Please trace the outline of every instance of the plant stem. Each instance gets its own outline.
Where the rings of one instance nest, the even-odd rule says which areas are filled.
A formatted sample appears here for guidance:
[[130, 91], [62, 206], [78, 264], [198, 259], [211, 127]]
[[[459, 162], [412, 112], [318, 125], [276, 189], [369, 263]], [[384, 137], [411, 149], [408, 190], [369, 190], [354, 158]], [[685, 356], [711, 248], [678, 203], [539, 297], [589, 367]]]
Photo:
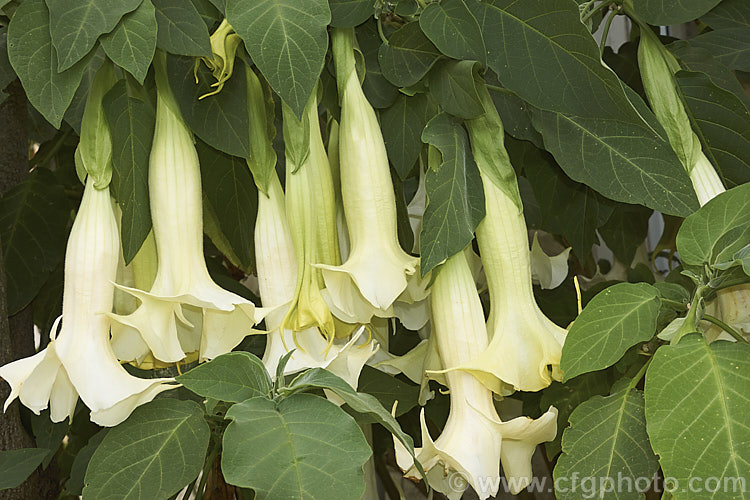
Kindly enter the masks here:
[[602, 57], [605, 49], [608, 36], [613, 20], [618, 13], [614, 10], [610, 12], [609, 16], [606, 21], [601, 40], [600, 45], [600, 57]]
[[713, 316], [708, 314], [704, 314], [702, 319], [707, 321], [719, 327], [723, 330], [728, 333], [733, 337], [739, 342], [750, 343], [745, 337], [733, 328], [719, 319]]
[[196, 492], [196, 500], [202, 500], [204, 495], [204, 491], [206, 484], [207, 480], [214, 462], [219, 454], [221, 449], [221, 441], [217, 440], [215, 444], [207, 458], [198, 488]]

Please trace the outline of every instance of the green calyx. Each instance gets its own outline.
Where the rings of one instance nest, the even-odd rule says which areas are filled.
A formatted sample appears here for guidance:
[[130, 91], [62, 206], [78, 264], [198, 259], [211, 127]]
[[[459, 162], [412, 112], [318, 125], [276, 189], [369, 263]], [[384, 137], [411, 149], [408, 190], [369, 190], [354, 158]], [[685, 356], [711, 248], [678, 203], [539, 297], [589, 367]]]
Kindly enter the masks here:
[[275, 131], [273, 123], [274, 107], [272, 96], [266, 93], [260, 80], [252, 68], [245, 64], [244, 68], [247, 85], [249, 132], [249, 156], [246, 160], [257, 187], [263, 193], [268, 193], [270, 182], [275, 175], [275, 169], [277, 157], [273, 147], [273, 138]]

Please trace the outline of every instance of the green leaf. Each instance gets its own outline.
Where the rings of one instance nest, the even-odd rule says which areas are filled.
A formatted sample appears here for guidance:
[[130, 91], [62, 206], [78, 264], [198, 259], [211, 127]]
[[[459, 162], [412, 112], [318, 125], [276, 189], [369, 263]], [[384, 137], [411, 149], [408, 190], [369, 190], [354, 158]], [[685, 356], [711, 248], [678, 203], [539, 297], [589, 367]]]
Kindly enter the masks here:
[[244, 72], [238, 67], [219, 93], [202, 99], [200, 97], [214, 90], [210, 85], [214, 80], [209, 70], [201, 63], [198, 72], [199, 84], [196, 85], [194, 72], [195, 60], [185, 57], [168, 57], [167, 64], [170, 83], [185, 120], [195, 134], [201, 139], [216, 149], [235, 156], [246, 158], [250, 156], [249, 136], [250, 132], [248, 113], [247, 84]]
[[701, 20], [714, 29], [719, 30], [719, 29], [740, 27], [750, 28], [750, 4], [745, 0], [723, 0], [715, 7], [710, 11], [701, 17]]
[[359, 500], [365, 488], [363, 466], [371, 454], [370, 448], [355, 420], [334, 404], [320, 397], [309, 394], [295, 394], [277, 403], [266, 398], [256, 397], [235, 405], [228, 411], [226, 417], [232, 420], [223, 436], [222, 471], [229, 484], [253, 489], [258, 500], [279, 498], [309, 500], [328, 498]]
[[[624, 386], [608, 397], [595, 396], [577, 407], [570, 416], [570, 427], [565, 430], [562, 440], [562, 453], [554, 470], [555, 482], [564, 487], [556, 489], [556, 495], [559, 500], [580, 499], [582, 495], [599, 498], [628, 500], [645, 498], [644, 493], [649, 487], [658, 468], [657, 460], [649, 445], [644, 414], [644, 399], [642, 391]], [[629, 479], [630, 488], [619, 487], [622, 478]]]
[[374, 16], [375, 11], [373, 0], [329, 0], [329, 5], [331, 13], [331, 26], [339, 28], [351, 28], [359, 25], [363, 23]]
[[254, 231], [258, 200], [257, 190], [249, 169], [245, 160], [219, 152], [199, 142], [197, 147], [200, 160], [203, 191], [215, 212], [221, 230], [245, 269], [252, 269], [254, 262]]
[[597, 395], [606, 396], [610, 390], [610, 383], [607, 377], [599, 373], [588, 373], [575, 378], [564, 384], [555, 381], [541, 393], [541, 398], [539, 402], [539, 409], [544, 412], [551, 406], [555, 406], [558, 410], [557, 424], [558, 432], [556, 437], [553, 441], [545, 443], [545, 450], [550, 461], [562, 451], [561, 442], [564, 435], [563, 431], [568, 427], [570, 415], [579, 405], [593, 396]]
[[665, 475], [673, 478], [681, 485], [695, 477], [712, 478], [717, 484], [730, 487], [715, 493], [705, 490], [688, 496], [697, 499], [722, 498], [747, 499], [747, 491], [731, 489], [738, 479], [750, 477], [750, 433], [746, 419], [750, 406], [747, 390], [750, 365], [750, 348], [747, 344], [723, 341], [717, 341], [708, 345], [700, 335], [691, 334], [686, 336], [676, 345], [665, 345], [658, 349], [646, 374], [645, 388], [646, 414], [648, 433]]
[[203, 411], [197, 402], [164, 398], [155, 400], [137, 408], [125, 422], [111, 429], [93, 454], [86, 472], [83, 496], [84, 500], [115, 499], [167, 499], [197, 477], [203, 465], [210, 437], [210, 430], [203, 417]]
[[8, 59], [7, 40], [7, 31], [3, 26], [0, 30], [0, 105], [8, 95], [3, 90], [17, 77]]
[[177, 377], [177, 381], [193, 392], [201, 396], [228, 402], [237, 403], [258, 396], [267, 397], [271, 390], [271, 380], [261, 360], [249, 352], [239, 351], [221, 355], [210, 361], [200, 365]]
[[440, 56], [440, 53], [430, 40], [423, 33], [418, 22], [412, 22], [406, 24], [391, 35], [388, 43], [380, 46], [378, 57], [383, 76], [398, 87], [408, 87], [414, 85], [424, 77]]
[[393, 105], [381, 113], [381, 128], [389, 159], [398, 175], [402, 180], [406, 178], [414, 166], [419, 156], [422, 146], [421, 134], [430, 118], [434, 116], [436, 109], [426, 94], [416, 94], [412, 97], [401, 94], [397, 98]]
[[64, 493], [77, 496], [82, 494], [84, 483], [84, 477], [92, 456], [110, 429], [105, 428], [95, 434], [88, 441], [76, 454], [71, 467], [70, 476], [65, 483], [64, 488]]
[[612, 214], [606, 224], [598, 229], [607, 246], [611, 249], [618, 260], [628, 266], [632, 263], [637, 249], [646, 239], [649, 226], [649, 220], [653, 212], [647, 208], [639, 205], [621, 205]]
[[81, 80], [83, 71], [86, 65], [85, 61], [81, 61], [65, 71], [57, 73], [57, 54], [50, 37], [50, 14], [43, 0], [28, 0], [19, 5], [8, 28], [8, 53], [9, 59], [25, 90], [30, 102], [55, 128], [59, 128], [65, 113]]
[[135, 96], [128, 96], [126, 80], [120, 80], [104, 97], [103, 104], [112, 137], [113, 189], [115, 196], [122, 211], [121, 235], [123, 254], [126, 265], [133, 259], [151, 229], [151, 218], [149, 201], [148, 180], [149, 157], [155, 124], [155, 114], [150, 104]]
[[[372, 418], [383, 426], [401, 442], [413, 456], [414, 447], [412, 438], [402, 431], [397, 421], [381, 404], [376, 398], [369, 394], [355, 391], [347, 382], [334, 374], [322, 368], [313, 368], [302, 373], [295, 378], [284, 391], [288, 394], [308, 390], [312, 388], [322, 388], [332, 391], [344, 401], [354, 411]], [[417, 466], [421, 472], [421, 465]]]
[[490, 96], [495, 106], [502, 121], [505, 132], [517, 139], [531, 142], [538, 148], [543, 148], [543, 140], [541, 135], [534, 127], [532, 123], [532, 115], [530, 106], [513, 92], [507, 89], [501, 88], [490, 88]]
[[125, 15], [112, 32], [102, 36], [100, 42], [107, 55], [111, 60], [134, 76], [139, 83], [143, 83], [155, 52], [157, 36], [157, 25], [154, 6], [150, 0], [142, 0], [140, 6], [132, 12]]
[[200, 15], [192, 3], [181, 0], [151, 0], [154, 6], [158, 29], [157, 34], [157, 46], [169, 53], [188, 56], [201, 56], [210, 57], [212, 53], [208, 30]]
[[688, 22], [702, 16], [718, 4], [722, 0], [692, 0], [688, 2], [684, 2], [680, 0], [640, 0], [634, 3], [635, 12], [641, 20], [653, 25], [674, 25]]
[[251, 57], [271, 86], [292, 109], [297, 116], [301, 116], [320, 76], [328, 46], [327, 26], [331, 19], [331, 15], [327, 0], [259, 0], [249, 3], [242, 0], [227, 0], [226, 11], [227, 20], [242, 38]]
[[692, 215], [686, 218], [679, 230], [676, 240], [677, 249], [683, 264], [694, 265], [712, 264], [725, 261], [750, 242], [750, 184], [745, 184], [718, 195]]
[[607, 288], [598, 294], [589, 302], [570, 328], [563, 347], [560, 367], [565, 375], [563, 381], [569, 380], [581, 374], [606, 368], [617, 362], [630, 347], [638, 343], [650, 340], [656, 332], [656, 322], [659, 313], [660, 303], [658, 290], [652, 286], [645, 283], [620, 283]]
[[54, 174], [45, 168], [36, 168], [21, 182], [6, 192], [0, 201], [0, 234], [7, 284], [7, 301], [8, 313], [12, 315], [24, 308], [35, 296], [59, 262], [63, 259], [68, 232], [69, 212], [70, 206], [63, 186], [59, 184]]
[[[400, 416], [406, 413], [418, 405], [420, 387], [416, 385], [403, 381], [395, 377], [370, 366], [365, 365], [360, 375], [357, 391], [374, 396], [384, 408], [392, 408], [397, 401], [396, 416]], [[378, 419], [372, 418], [373, 423]], [[362, 420], [357, 420], [362, 424]]]
[[70, 427], [70, 420], [66, 419], [61, 422], [52, 422], [50, 418], [50, 414], [49, 410], [44, 410], [38, 415], [30, 415], [31, 427], [35, 442], [38, 448], [48, 450], [47, 454], [42, 461], [41, 466], [45, 470], [56, 454], [62, 443]]
[[50, 31], [52, 42], [57, 50], [57, 71], [63, 71], [71, 67], [85, 56], [94, 46], [98, 37], [113, 30], [124, 14], [131, 12], [137, 8], [142, 0], [47, 0], [50, 16]]
[[64, 114], [64, 120], [80, 135], [82, 122], [86, 104], [91, 87], [96, 74], [103, 64], [106, 58], [104, 51], [98, 47], [83, 60], [80, 64], [84, 65], [81, 79], [69, 106]]
[[0, 451], [0, 470], [3, 472], [0, 475], [0, 491], [16, 487], [23, 483], [37, 468], [47, 454], [49, 450], [37, 448], [26, 448], [15, 450], [6, 450]]
[[625, 94], [620, 81], [610, 69], [601, 64], [597, 43], [580, 20], [578, 5], [570, 0], [490, 0], [486, 2], [472, 2], [468, 4], [482, 28], [488, 52], [488, 64], [497, 74], [503, 86], [513, 91], [526, 101], [539, 108], [583, 116], [609, 117], [639, 124], [643, 120], [635, 111]]
[[473, 239], [474, 231], [485, 215], [484, 193], [478, 168], [472, 156], [467, 134], [463, 126], [445, 113], [441, 113], [430, 120], [422, 133], [422, 141], [430, 144], [437, 148], [442, 156], [435, 161], [431, 161], [425, 177], [427, 200], [420, 237], [421, 272], [423, 276], [444, 260], [462, 250]]
[[715, 85], [708, 76], [702, 73], [691, 73], [680, 71], [676, 76], [681, 91], [685, 98], [689, 113], [704, 144], [703, 151], [719, 168], [722, 175], [729, 178], [734, 185], [750, 181], [750, 111], [742, 100], [734, 94]]
[[690, 44], [710, 51], [716, 59], [730, 68], [746, 72], [750, 71], [750, 31], [750, 27], [743, 27], [739, 28], [728, 28], [704, 33], [690, 41]]
[[[465, 59], [478, 61], [484, 66], [487, 61], [487, 51], [479, 23], [467, 6], [465, 0], [441, 0], [440, 2], [430, 3], [424, 10], [419, 19], [420, 26], [425, 34], [443, 54], [456, 59]], [[468, 0], [470, 4], [479, 3], [475, 0]]]
[[[378, 53], [381, 45], [381, 41], [375, 22], [369, 22], [359, 27], [355, 33], [359, 47], [364, 57], [365, 70], [365, 76], [362, 86], [364, 92], [371, 105], [376, 108], [386, 108], [392, 104], [399, 94], [398, 89], [383, 76], [378, 59]], [[331, 78], [333, 85], [335, 88], [335, 79]], [[336, 93], [336, 99], [339, 99]]]
[[735, 253], [731, 260], [726, 262], [719, 263], [714, 266], [719, 269], [725, 270], [735, 266], [741, 266], [746, 275], [750, 276], [750, 243]]
[[475, 78], [479, 69], [478, 64], [473, 61], [446, 61], [437, 64], [430, 73], [429, 86], [431, 93], [444, 111], [459, 118], [472, 119], [484, 114], [484, 109], [476, 85]]
[[584, 118], [558, 113], [540, 112], [535, 115], [535, 123], [543, 135], [545, 148], [550, 151], [568, 176], [577, 181], [587, 184], [608, 198], [625, 203], [640, 204], [667, 214], [686, 216], [698, 208], [698, 202], [688, 175], [672, 150], [662, 139], [640, 124], [605, 118]]

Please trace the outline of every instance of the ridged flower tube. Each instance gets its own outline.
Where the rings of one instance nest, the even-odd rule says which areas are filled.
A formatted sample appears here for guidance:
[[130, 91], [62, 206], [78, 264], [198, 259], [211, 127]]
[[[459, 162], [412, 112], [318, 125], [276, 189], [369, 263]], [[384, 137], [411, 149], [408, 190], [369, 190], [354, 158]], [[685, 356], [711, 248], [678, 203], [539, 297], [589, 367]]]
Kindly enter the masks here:
[[[470, 373], [452, 369], [476, 357], [487, 347], [488, 339], [481, 303], [465, 252], [461, 252], [449, 258], [437, 271], [431, 290], [432, 331], [443, 366], [450, 370], [444, 375], [450, 394], [450, 414], [441, 434], [434, 442], [427, 429], [423, 411], [421, 416], [422, 448], [416, 449], [416, 457], [427, 473], [431, 486], [453, 500], [461, 497], [468, 482], [482, 500], [496, 494], [499, 484], [499, 470], [501, 461], [512, 492], [516, 493], [528, 485], [532, 477], [531, 458], [534, 450], [539, 443], [555, 439], [557, 410], [551, 407], [543, 416], [535, 420], [525, 417], [519, 417], [504, 423], [500, 420], [493, 403], [493, 394]], [[418, 479], [419, 475], [410, 456], [397, 444], [397, 461], [408, 477]]]
[[191, 132], [182, 118], [167, 81], [165, 63], [157, 53], [157, 103], [156, 124], [149, 165], [149, 190], [151, 211], [158, 258], [158, 268], [154, 283], [150, 291], [121, 287], [138, 298], [142, 303], [135, 312], [127, 316], [112, 315], [116, 322], [113, 328], [133, 328], [138, 331], [156, 359], [166, 362], [180, 362], [188, 353], [199, 351], [200, 359], [209, 359], [230, 351], [248, 334], [254, 333], [253, 325], [262, 318], [252, 302], [219, 287], [209, 275], [203, 254], [203, 235], [201, 181], [199, 163]]
[[37, 414], [49, 404], [52, 420], [58, 422], [73, 414], [78, 395], [91, 410], [91, 421], [103, 426], [114, 426], [125, 420], [136, 407], [152, 400], [157, 394], [177, 386], [169, 383], [174, 379], [141, 379], [127, 373], [115, 356], [110, 344], [110, 320], [107, 314], [113, 308], [114, 286], [119, 256], [119, 233], [108, 189], [96, 189], [94, 177], [88, 176], [82, 201], [68, 240], [65, 260], [62, 325], [57, 336], [53, 334], [47, 347], [32, 357], [16, 361], [0, 368], [0, 376], [11, 384], [12, 392], [5, 404], [5, 409], [16, 398]]
[[482, 118], [467, 123], [475, 158], [480, 169], [485, 195], [486, 215], [475, 231], [489, 290], [491, 307], [488, 322], [490, 341], [488, 348], [471, 361], [460, 365], [461, 369], [468, 370], [495, 392], [506, 394], [515, 390], [537, 391], [549, 386], [553, 378], [560, 381], [561, 375], [559, 368], [561, 353], [566, 331], [549, 320], [539, 308], [533, 293], [530, 254], [527, 229], [514, 173], [504, 147], [502, 123], [486, 90], [482, 88], [481, 94], [486, 112]]
[[328, 293], [335, 308], [350, 321], [365, 323], [374, 315], [385, 317], [392, 316], [391, 306], [406, 289], [408, 280], [416, 277], [418, 259], [409, 255], [400, 247], [397, 236], [395, 197], [383, 137], [374, 111], [364, 95], [355, 69], [352, 30], [333, 29], [332, 40], [341, 108], [341, 121], [339, 129], [339, 155], [342, 198], [349, 235], [350, 251], [346, 262], [339, 266], [321, 266]]
[[321, 134], [316, 97], [313, 93], [301, 121], [296, 118], [290, 108], [284, 105], [284, 129], [286, 141], [286, 206], [292, 238], [296, 254], [297, 276], [295, 291], [291, 306], [283, 320], [283, 328], [299, 332], [316, 326], [332, 342], [336, 332], [333, 316], [321, 293], [324, 284], [321, 272], [315, 265], [340, 265], [336, 217], [335, 196], [331, 171]]

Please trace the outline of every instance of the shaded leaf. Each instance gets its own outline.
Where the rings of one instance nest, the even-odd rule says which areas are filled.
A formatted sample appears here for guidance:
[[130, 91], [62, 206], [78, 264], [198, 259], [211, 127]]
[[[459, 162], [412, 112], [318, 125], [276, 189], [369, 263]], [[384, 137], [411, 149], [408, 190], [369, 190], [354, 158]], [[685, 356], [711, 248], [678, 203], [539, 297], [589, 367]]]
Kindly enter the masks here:
[[721, 29], [704, 33], [691, 40], [690, 44], [710, 51], [716, 59], [727, 66], [732, 69], [749, 72], [750, 70], [750, 27], [742, 27], [740, 28], [731, 28]]
[[64, 120], [80, 135], [82, 122], [86, 104], [91, 87], [96, 74], [106, 59], [103, 49], [97, 48], [81, 62], [84, 66], [80, 83], [71, 101], [70, 105], [64, 113]]
[[700, 17], [718, 4], [722, 0], [692, 0], [688, 2], [684, 2], [680, 0], [639, 0], [638, 2], [634, 2], [635, 12], [643, 21], [653, 25], [673, 25], [688, 22]]
[[430, 120], [422, 133], [422, 141], [433, 145], [440, 153], [442, 157], [430, 162], [425, 179], [427, 202], [420, 235], [421, 274], [423, 276], [444, 260], [462, 250], [473, 239], [474, 231], [485, 215], [484, 193], [478, 168], [472, 156], [466, 132], [462, 125], [445, 113], [441, 113]]
[[[360, 376], [357, 391], [360, 393], [365, 393], [374, 396], [384, 408], [393, 408], [395, 402], [399, 402], [396, 411], [396, 416], [400, 416], [417, 406], [419, 397], [420, 387], [416, 385], [405, 382], [393, 376], [383, 372], [375, 368], [365, 365]], [[372, 418], [373, 423], [378, 419]]]
[[256, 0], [251, 3], [240, 0], [227, 0], [226, 11], [227, 19], [244, 41], [246, 49], [271, 86], [292, 109], [297, 117], [301, 116], [321, 73], [328, 45], [327, 25], [332, 20], [327, 0]]
[[484, 114], [484, 109], [476, 86], [475, 77], [478, 70], [477, 64], [472, 61], [446, 61], [437, 64], [430, 73], [429, 82], [430, 92], [444, 111], [459, 118], [472, 119]]
[[23, 483], [37, 468], [48, 453], [48, 449], [32, 448], [24, 448], [26, 449], [8, 450], [0, 451], [0, 470], [2, 470], [2, 474], [0, 474], [0, 491], [16, 487]]
[[435, 114], [435, 108], [426, 94], [416, 94], [412, 97], [401, 94], [397, 98], [393, 105], [381, 113], [381, 128], [389, 159], [400, 179], [405, 179], [414, 166], [419, 156], [422, 146], [421, 134], [430, 118]]
[[714, 29], [719, 29], [741, 27], [750, 28], [750, 4], [745, 0], [722, 0], [719, 4], [710, 11], [701, 17], [701, 20], [710, 26]]
[[563, 381], [569, 380], [581, 374], [606, 368], [617, 362], [630, 347], [638, 343], [650, 340], [656, 332], [656, 322], [661, 304], [658, 290], [652, 286], [644, 283], [620, 283], [607, 288], [595, 296], [586, 306], [569, 329], [563, 349], [560, 366], [564, 374]]
[[[295, 394], [277, 403], [266, 398], [256, 397], [232, 406], [225, 416], [232, 421], [227, 427], [223, 438], [222, 471], [228, 483], [254, 489], [256, 499], [315, 499], [330, 498], [359, 500], [365, 488], [363, 466], [371, 454], [370, 448], [355, 420], [333, 403], [312, 394]], [[248, 450], [263, 450], [262, 460], [256, 453], [248, 453]]]
[[[477, 61], [485, 66], [487, 54], [481, 28], [477, 20], [467, 6], [467, 0], [443, 0], [439, 2], [430, 3], [424, 10], [419, 18], [419, 24], [425, 34], [443, 54], [456, 59], [465, 59]], [[468, 3], [479, 3], [474, 0], [468, 0]]]
[[58, 73], [57, 68], [57, 54], [51, 40], [49, 23], [50, 15], [43, 0], [28, 0], [19, 5], [8, 28], [8, 54], [10, 62], [23, 85], [30, 102], [55, 128], [59, 128], [65, 113], [81, 80], [83, 71], [86, 65], [85, 61], [80, 61], [68, 70]]
[[112, 137], [113, 191], [122, 211], [121, 230], [121, 239], [124, 259], [127, 265], [137, 253], [151, 228], [151, 217], [149, 201], [148, 178], [149, 158], [155, 124], [155, 113], [150, 104], [135, 96], [128, 96], [126, 80], [120, 80], [104, 97], [103, 104]]
[[142, 0], [140, 6], [132, 12], [124, 16], [112, 32], [102, 36], [100, 42], [108, 57], [115, 63], [130, 73], [142, 84], [147, 73], [155, 52], [157, 36], [157, 25], [154, 6], [150, 0]]
[[50, 30], [52, 42], [57, 50], [57, 71], [63, 71], [71, 67], [85, 56], [94, 46], [98, 37], [113, 30], [123, 15], [136, 9], [142, 0], [47, 0], [47, 4], [50, 14]]
[[203, 465], [209, 441], [210, 431], [203, 417], [203, 410], [196, 402], [167, 398], [155, 400], [137, 408], [126, 421], [110, 430], [92, 456], [85, 477], [83, 499], [167, 499], [197, 477]]
[[620, 205], [612, 214], [607, 222], [599, 230], [608, 248], [612, 250], [617, 259], [628, 266], [632, 263], [637, 249], [645, 240], [649, 229], [649, 220], [653, 212], [647, 208], [639, 205]]
[[391, 82], [398, 87], [408, 87], [415, 84], [424, 77], [440, 56], [440, 53], [430, 40], [423, 33], [418, 22], [412, 22], [406, 24], [391, 35], [388, 44], [382, 44], [379, 50], [378, 57], [383, 75]]
[[373, 0], [329, 0], [329, 5], [331, 13], [331, 26], [339, 28], [350, 28], [361, 24], [373, 16], [375, 11]]
[[201, 17], [192, 3], [181, 0], [151, 0], [154, 6], [158, 29], [157, 34], [157, 46], [169, 53], [188, 56], [201, 56], [210, 57], [212, 53], [208, 30]]
[[260, 359], [248, 352], [239, 351], [221, 355], [206, 363], [200, 365], [177, 377], [177, 381], [193, 392], [201, 396], [234, 403], [243, 401], [258, 396], [267, 397], [271, 390], [271, 380]]
[[0, 238], [7, 283], [7, 307], [10, 315], [19, 311], [31, 301], [64, 256], [70, 206], [63, 186], [59, 184], [54, 174], [45, 168], [36, 168], [21, 182], [6, 192], [0, 201]]
[[65, 483], [64, 488], [64, 493], [72, 495], [81, 495], [84, 485], [84, 477], [92, 456], [108, 432], [106, 428], [98, 432], [88, 440], [87, 444], [80, 449], [76, 454], [71, 467], [70, 476]]
[[[398, 89], [383, 76], [378, 59], [378, 52], [381, 45], [381, 40], [374, 22], [370, 22], [356, 29], [355, 34], [361, 51], [364, 57], [365, 71], [365, 76], [362, 86], [364, 92], [371, 105], [376, 108], [386, 108], [391, 105], [399, 94]], [[338, 100], [337, 91], [334, 94]], [[332, 80], [335, 88], [335, 79]]]

